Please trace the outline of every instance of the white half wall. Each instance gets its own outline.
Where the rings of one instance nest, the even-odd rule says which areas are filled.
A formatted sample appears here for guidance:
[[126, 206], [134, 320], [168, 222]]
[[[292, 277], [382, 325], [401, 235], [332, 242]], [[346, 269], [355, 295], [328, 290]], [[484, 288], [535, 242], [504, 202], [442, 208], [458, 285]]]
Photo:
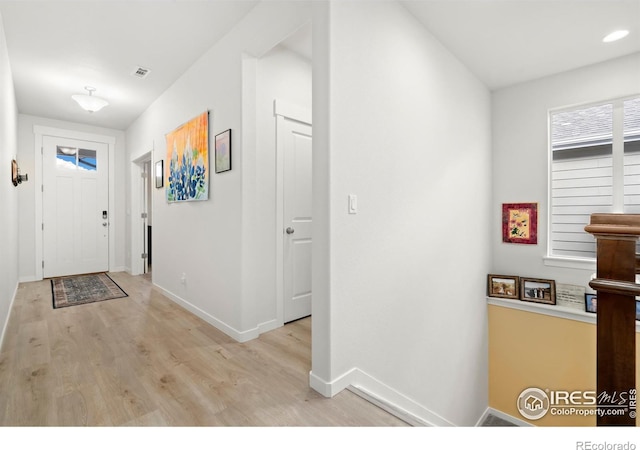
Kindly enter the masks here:
[[[495, 91], [492, 96], [493, 164], [493, 197], [491, 209], [492, 232], [491, 239], [493, 260], [492, 269], [493, 273], [557, 280], [555, 282], [586, 286], [595, 270], [595, 263], [582, 269], [545, 265], [544, 259], [547, 254], [549, 195], [549, 157], [548, 112], [552, 109], [601, 101], [640, 93], [640, 52], [636, 54]], [[538, 202], [538, 245], [518, 245], [502, 243], [501, 226], [501, 204], [518, 202]]]
[[[490, 256], [489, 238], [491, 182], [490, 92], [402, 6], [392, 2], [335, 2], [318, 7], [314, 31], [314, 179], [324, 186], [314, 185], [314, 222], [327, 223], [328, 235], [318, 236], [328, 248], [314, 254], [314, 264], [321, 268], [314, 275], [314, 327], [328, 333], [322, 342], [314, 331], [314, 357], [311, 381], [323, 393], [334, 393], [333, 385], [353, 384], [425, 422], [440, 425], [473, 426], [488, 407], [487, 325], [485, 295]], [[350, 193], [358, 197], [358, 214], [347, 214], [347, 200]], [[325, 302], [316, 302], [318, 292], [328, 296]]]
[[4, 175], [0, 179], [0, 241], [0, 276], [0, 352], [5, 333], [10, 311], [18, 284], [18, 211], [19, 191], [27, 185], [22, 183], [15, 188], [8, 178], [11, 171], [11, 161], [16, 158], [22, 171], [22, 162], [17, 156], [18, 145], [17, 132], [17, 118], [18, 114], [10, 62], [7, 49], [2, 18], [0, 15], [0, 173]]

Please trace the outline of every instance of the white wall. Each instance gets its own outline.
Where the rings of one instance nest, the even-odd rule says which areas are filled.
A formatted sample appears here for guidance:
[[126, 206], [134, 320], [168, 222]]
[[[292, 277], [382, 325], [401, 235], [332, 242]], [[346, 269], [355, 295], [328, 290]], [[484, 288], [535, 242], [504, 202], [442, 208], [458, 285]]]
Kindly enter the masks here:
[[12, 159], [17, 159], [22, 172], [22, 162], [17, 156], [18, 143], [17, 134], [17, 109], [12, 74], [7, 50], [3, 23], [0, 15], [0, 175], [0, 229], [0, 352], [10, 310], [18, 284], [18, 191], [24, 189], [25, 184], [14, 187], [9, 177]]
[[256, 272], [255, 282], [259, 293], [257, 316], [258, 323], [267, 323], [275, 317], [277, 307], [276, 302], [282, 301], [276, 298], [276, 218], [275, 214], [276, 196], [276, 120], [274, 113], [274, 100], [278, 99], [311, 111], [312, 107], [312, 87], [311, 64], [312, 62], [278, 45], [257, 61], [256, 111], [257, 121], [256, 185], [260, 187], [257, 192], [256, 211], [260, 219], [255, 230]]
[[[435, 425], [474, 425], [487, 407], [487, 335], [485, 293], [490, 257], [489, 238], [491, 181], [490, 124], [490, 95], [487, 89], [404, 8], [391, 2], [337, 2], [318, 7], [314, 36], [314, 178], [325, 185], [316, 189], [314, 221], [328, 223], [329, 236], [317, 236], [329, 248], [314, 254], [314, 264], [321, 269], [314, 276], [314, 326], [329, 333], [324, 343], [314, 331], [314, 346], [330, 349], [330, 357], [315, 351], [311, 383], [322, 391], [322, 382], [329, 382], [328, 392], [351, 382]], [[356, 215], [347, 215], [347, 195], [357, 194], [359, 210]], [[325, 306], [316, 292], [330, 295]]]
[[[245, 122], [256, 120], [257, 59], [310, 19], [310, 5], [306, 2], [265, 2], [259, 4], [227, 35], [206, 53], [151, 106], [127, 131], [128, 160], [133, 161], [153, 148], [153, 162], [166, 158], [165, 134], [204, 111], [210, 111], [210, 145], [215, 134], [232, 128], [232, 171], [214, 174], [214, 164], [210, 161], [210, 188], [208, 201], [167, 204], [163, 190], [154, 190], [153, 197], [154, 228], [153, 267], [152, 275], [154, 283], [176, 301], [238, 340], [242, 341], [258, 336], [260, 325], [267, 317], [261, 315], [261, 293], [258, 289], [255, 259], [261, 257], [256, 245], [254, 233], [262, 218], [256, 213], [258, 194], [263, 187], [257, 185], [256, 162], [264, 156], [258, 150], [255, 126], [242, 128]], [[186, 284], [180, 283], [183, 272], [186, 276]], [[132, 227], [128, 224], [128, 237]]]
[[19, 276], [22, 281], [32, 281], [36, 279], [35, 243], [36, 191], [40, 189], [42, 181], [35, 178], [36, 171], [35, 167], [36, 161], [34, 126], [52, 127], [67, 130], [115, 137], [115, 167], [111, 168], [115, 175], [115, 211], [110, 212], [110, 220], [111, 226], [115, 226], [115, 261], [110, 261], [110, 267], [123, 270], [125, 266], [124, 252], [125, 248], [125, 163], [124, 132], [116, 130], [33, 116], [20, 113], [18, 117], [18, 128], [19, 156], [21, 163], [21, 167], [29, 176], [29, 181], [20, 186], [19, 199], [20, 204], [19, 213], [20, 224], [26, 224], [20, 227], [19, 236]]
[[[491, 209], [492, 232], [491, 239], [493, 260], [492, 273], [517, 275], [538, 278], [553, 279], [557, 282], [586, 286], [595, 270], [595, 264], [584, 269], [564, 268], [545, 264], [543, 259], [547, 253], [548, 223], [548, 181], [549, 177], [548, 114], [549, 109], [600, 101], [640, 93], [640, 53], [625, 57], [525, 83], [494, 92], [492, 98], [493, 166], [493, 197]], [[538, 245], [522, 245], [502, 243], [501, 230], [501, 204], [514, 202], [538, 202]]]

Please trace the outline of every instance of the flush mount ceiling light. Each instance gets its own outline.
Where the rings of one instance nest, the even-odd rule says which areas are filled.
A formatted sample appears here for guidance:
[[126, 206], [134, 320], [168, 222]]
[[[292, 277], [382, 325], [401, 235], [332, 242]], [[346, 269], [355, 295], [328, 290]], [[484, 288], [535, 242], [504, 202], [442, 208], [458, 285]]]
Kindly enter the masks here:
[[106, 100], [92, 95], [96, 88], [89, 86], [85, 86], [85, 90], [87, 90], [89, 94], [80, 94], [72, 95], [72, 99], [76, 101], [82, 108], [91, 113], [98, 111], [109, 104]]
[[621, 39], [625, 37], [629, 34], [629, 30], [617, 30], [613, 32], [604, 37], [602, 41], [605, 43], [613, 42]]

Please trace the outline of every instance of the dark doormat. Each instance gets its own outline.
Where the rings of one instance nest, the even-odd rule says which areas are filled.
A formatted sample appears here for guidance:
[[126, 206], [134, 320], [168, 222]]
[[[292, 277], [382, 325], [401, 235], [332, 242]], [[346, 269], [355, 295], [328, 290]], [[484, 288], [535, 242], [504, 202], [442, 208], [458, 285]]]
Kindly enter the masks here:
[[53, 307], [54, 309], [126, 297], [129, 296], [105, 273], [63, 277], [51, 279], [51, 284], [53, 299]]

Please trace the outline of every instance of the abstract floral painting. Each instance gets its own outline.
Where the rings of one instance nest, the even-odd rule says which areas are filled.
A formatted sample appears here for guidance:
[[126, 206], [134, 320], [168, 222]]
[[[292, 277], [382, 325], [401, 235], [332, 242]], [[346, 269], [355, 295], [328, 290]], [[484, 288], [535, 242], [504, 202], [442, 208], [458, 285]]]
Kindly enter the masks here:
[[537, 203], [511, 203], [507, 204], [503, 204], [502, 217], [502, 228], [503, 242], [526, 244], [537, 244]]
[[209, 188], [209, 163], [208, 112], [205, 112], [166, 135], [167, 150], [166, 179], [166, 197], [168, 202], [207, 200]]

